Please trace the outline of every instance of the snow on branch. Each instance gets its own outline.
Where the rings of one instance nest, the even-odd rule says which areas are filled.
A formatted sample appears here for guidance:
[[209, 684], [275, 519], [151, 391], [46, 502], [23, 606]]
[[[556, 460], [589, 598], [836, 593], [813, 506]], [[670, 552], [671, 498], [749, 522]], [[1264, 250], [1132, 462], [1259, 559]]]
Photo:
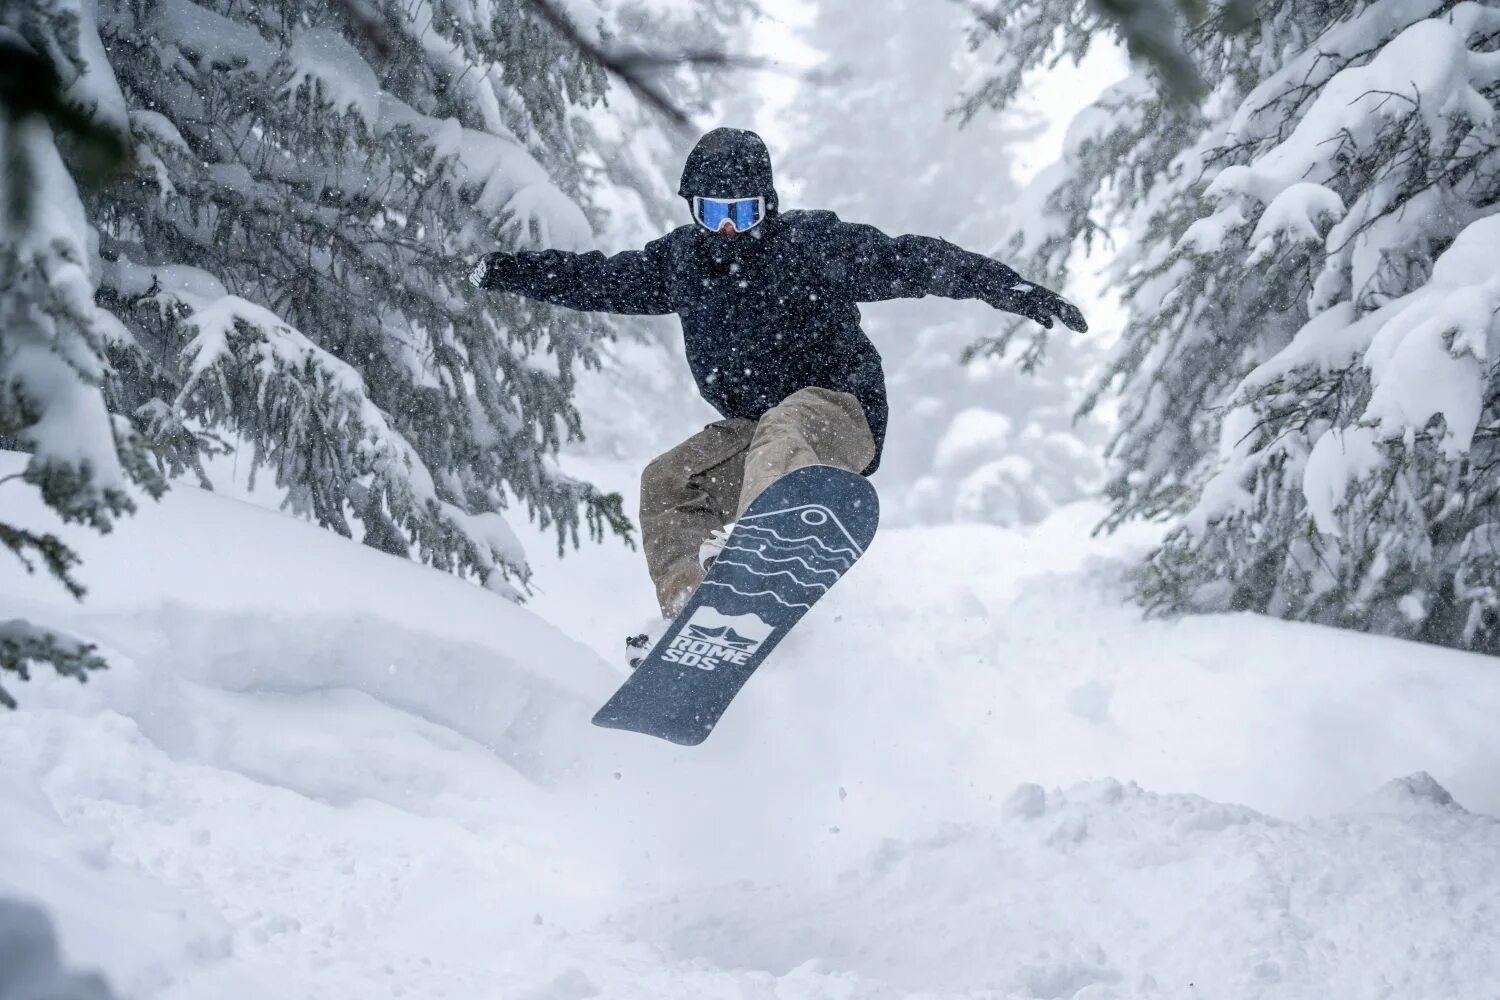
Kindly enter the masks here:
[[[264, 17], [258, 5], [162, 0], [134, 14], [106, 6], [103, 17], [143, 165], [138, 184], [114, 187], [97, 199], [104, 259], [102, 300], [126, 327], [110, 344], [110, 361], [129, 378], [110, 400], [150, 440], [157, 458], [174, 474], [201, 468], [200, 458], [239, 433], [285, 487], [291, 507], [386, 552], [416, 555], [434, 566], [476, 575], [507, 594], [506, 578], [525, 579], [524, 559], [501, 514], [513, 502], [568, 539], [584, 524], [628, 533], [618, 498], [556, 475], [549, 461], [563, 440], [582, 434], [572, 397], [576, 368], [594, 364], [609, 323], [501, 297], [480, 297], [464, 279], [474, 254], [498, 248], [592, 246], [598, 136], [581, 113], [603, 101], [607, 78], [523, 5], [486, 0], [326, 3], [315, 17]], [[569, 10], [585, 19], [603, 9], [583, 0]]]
[[[89, 672], [106, 669], [108, 664], [96, 651], [94, 646], [69, 635], [19, 619], [0, 621], [0, 676], [7, 672], [15, 674], [22, 682], [30, 679], [29, 669], [32, 664], [46, 663], [63, 676], [86, 682]], [[14, 709], [18, 704], [4, 687], [0, 685], [0, 707]]]
[[1257, 0], [991, 0], [955, 0], [970, 9], [977, 26], [970, 36], [971, 46], [995, 49], [997, 71], [970, 93], [963, 108], [971, 118], [980, 104], [1003, 106], [1021, 92], [1024, 74], [1042, 65], [1053, 65], [1065, 58], [1080, 59], [1101, 31], [1111, 31], [1122, 41], [1132, 58], [1149, 71], [1161, 96], [1175, 105], [1190, 105], [1203, 99], [1210, 90], [1211, 73], [1201, 63], [1199, 50], [1225, 35], [1243, 34], [1257, 22]]
[[[1187, 36], [1210, 94], [1192, 109], [1162, 102], [1140, 78], [1113, 89], [1084, 114], [1062, 164], [1046, 174], [1046, 209], [1017, 243], [1050, 269], [1066, 268], [1076, 233], [1096, 214], [1128, 234], [1112, 270], [1131, 316], [1113, 357], [1097, 379], [1090, 401], [1119, 397], [1108, 526], [1132, 517], [1169, 518], [1175, 527], [1139, 576], [1141, 597], [1155, 610], [1247, 609], [1500, 652], [1500, 462], [1500, 271], [1500, 8], [1488, 3], [1419, 0], [1323, 5], [1271, 0], [1256, 6], [1257, 32], [1236, 34], [1198, 28]], [[1065, 49], [1087, 34], [1081, 1], [1067, 18], [1019, 4], [998, 13], [1019, 42], [1046, 28]]]
[[[660, 70], [687, 65], [699, 67], [780, 70], [779, 64], [773, 60], [737, 55], [718, 49], [686, 49], [678, 51], [650, 51], [626, 47], [611, 47], [579, 26], [578, 20], [552, 0], [521, 0], [524, 4], [588, 60], [618, 80], [644, 103], [684, 130], [695, 127], [690, 114], [675, 101], [655, 77]], [[354, 29], [382, 60], [396, 56], [398, 46], [381, 20], [359, 0], [329, 0], [342, 10]]]
[[[92, 26], [92, 5], [60, 2], [44, 13], [29, 7], [0, 16], [0, 445], [28, 453], [23, 471], [0, 481], [0, 491], [34, 490], [62, 519], [105, 531], [134, 509], [136, 486], [154, 494], [162, 488], [141, 441], [127, 423], [106, 411], [105, 389], [112, 376], [104, 351], [119, 325], [95, 303], [94, 239], [69, 167], [58, 147], [58, 132], [69, 135], [76, 171], [96, 181], [122, 163], [123, 104]], [[88, 645], [58, 632], [17, 620], [0, 624], [0, 669], [27, 679], [30, 664], [49, 663], [62, 674], [79, 677], [104, 665]], [[79, 558], [57, 535], [0, 521], [0, 544], [32, 573], [40, 566], [76, 598], [85, 591], [73, 574]], [[0, 704], [14, 707], [14, 700], [0, 688]]]
[[367, 540], [400, 555], [414, 543], [426, 560], [443, 568], [472, 571], [489, 586], [500, 588], [510, 574], [524, 575], [524, 553], [501, 516], [492, 512], [470, 513], [455, 497], [443, 495], [426, 464], [370, 398], [361, 375], [263, 307], [231, 294], [195, 311], [184, 323], [194, 336], [182, 353], [183, 385], [172, 409], [183, 416], [232, 429], [254, 449], [255, 463], [272, 469], [279, 485], [289, 489], [287, 504], [294, 511], [351, 538], [350, 512], [366, 523]]

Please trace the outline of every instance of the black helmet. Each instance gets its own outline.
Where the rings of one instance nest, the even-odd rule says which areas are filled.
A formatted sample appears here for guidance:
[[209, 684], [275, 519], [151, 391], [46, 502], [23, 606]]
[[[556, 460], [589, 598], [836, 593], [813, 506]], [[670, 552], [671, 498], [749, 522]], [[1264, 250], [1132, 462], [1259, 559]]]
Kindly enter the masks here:
[[687, 157], [678, 194], [690, 200], [695, 196], [711, 198], [738, 198], [756, 196], [764, 197], [767, 217], [775, 215], [777, 205], [770, 156], [764, 141], [753, 131], [730, 128], [717, 128], [704, 135]]

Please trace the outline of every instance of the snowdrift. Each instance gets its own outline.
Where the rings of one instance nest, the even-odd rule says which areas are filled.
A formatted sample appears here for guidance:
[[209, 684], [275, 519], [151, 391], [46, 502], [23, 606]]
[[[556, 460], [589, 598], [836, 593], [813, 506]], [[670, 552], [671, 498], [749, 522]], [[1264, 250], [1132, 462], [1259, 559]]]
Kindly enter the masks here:
[[[128, 697], [132, 715], [164, 713], [181, 693], [173, 682], [185, 679], [228, 690], [295, 693], [347, 687], [436, 722], [502, 751], [521, 769], [553, 770], [558, 762], [543, 755], [571, 744], [566, 740], [548, 741], [534, 732], [575, 717], [610, 683], [611, 673], [591, 653], [518, 607], [457, 579], [377, 552], [274, 511], [184, 486], [173, 488], [160, 503], [143, 500], [139, 511], [106, 537], [63, 526], [17, 483], [5, 495], [7, 518], [61, 534], [85, 555], [80, 578], [89, 590], [85, 603], [75, 605], [47, 576], [28, 576], [14, 560], [0, 563], [0, 590], [8, 613], [73, 630], [98, 644], [114, 666], [106, 683], [112, 704]], [[21, 456], [0, 453], [0, 477], [21, 470]], [[66, 705], [104, 696], [69, 689], [56, 696]], [[46, 685], [25, 692], [28, 702], [50, 704], [54, 694]]]
[[912, 994], [1054, 997], [1264, 997], [1482, 996], [1500, 982], [1500, 947], [1486, 935], [1500, 898], [1493, 867], [1500, 861], [1500, 822], [1466, 813], [1429, 776], [1393, 781], [1346, 815], [1294, 823], [1187, 795], [1158, 795], [1109, 779], [1049, 792], [1034, 784], [1020, 785], [988, 824], [954, 826], [917, 840], [890, 841], [861, 866], [819, 891], [742, 886], [714, 899], [709, 913], [697, 901], [667, 914], [676, 952], [765, 969], [786, 971], [815, 956], [822, 968], [849, 970]]
[[[0, 717], [0, 894], [42, 904], [57, 924], [67, 969], [102, 969], [121, 997], [501, 997], [521, 1000], [1226, 997], [1500, 996], [1500, 824], [1485, 814], [1499, 811], [1500, 673], [1484, 658], [1245, 616], [1146, 623], [1120, 600], [1120, 557], [1141, 539], [1088, 540], [1093, 511], [1074, 508], [1027, 532], [973, 526], [889, 532], [753, 682], [708, 743], [691, 751], [587, 726], [618, 675], [564, 629], [601, 645], [638, 622], [648, 604], [635, 554], [613, 549], [538, 566], [543, 592], [530, 611], [436, 572], [376, 553], [274, 512], [181, 486], [106, 537], [65, 530], [84, 556], [85, 604], [0, 562], [0, 608], [98, 641], [113, 667], [84, 686], [50, 677], [11, 686], [23, 708]], [[49, 516], [12, 484], [0, 486], [7, 517], [45, 527]]]

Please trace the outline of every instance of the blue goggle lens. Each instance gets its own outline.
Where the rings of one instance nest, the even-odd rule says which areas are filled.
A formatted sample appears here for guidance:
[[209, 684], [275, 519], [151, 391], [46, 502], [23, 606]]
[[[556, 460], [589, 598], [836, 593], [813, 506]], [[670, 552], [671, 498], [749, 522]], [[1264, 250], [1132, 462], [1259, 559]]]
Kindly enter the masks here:
[[743, 232], [758, 224], [763, 218], [763, 198], [725, 199], [712, 199], [699, 197], [694, 199], [697, 220], [707, 229], [719, 231], [727, 220], [737, 232]]

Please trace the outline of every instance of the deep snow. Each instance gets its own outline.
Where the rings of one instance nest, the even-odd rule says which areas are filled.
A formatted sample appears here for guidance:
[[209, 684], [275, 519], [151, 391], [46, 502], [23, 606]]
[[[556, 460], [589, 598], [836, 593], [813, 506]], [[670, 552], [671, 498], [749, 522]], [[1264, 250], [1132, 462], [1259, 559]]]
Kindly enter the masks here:
[[[68, 530], [84, 555], [85, 605], [0, 561], [0, 614], [83, 630], [108, 652], [114, 667], [85, 686], [46, 676], [10, 687], [23, 709], [0, 717], [0, 895], [40, 901], [57, 921], [69, 964], [103, 969], [123, 997], [775, 998], [976, 997], [1493, 997], [1500, 994], [1500, 848], [1500, 748], [1500, 673], [1487, 658], [1242, 615], [1147, 623], [1121, 601], [1121, 559], [1144, 537], [1088, 538], [1096, 510], [1075, 507], [1026, 532], [971, 526], [889, 532], [747, 689], [706, 745], [687, 750], [587, 725], [619, 675], [601, 657], [651, 606], [638, 555], [615, 545], [553, 563], [533, 538], [541, 591], [528, 611], [447, 576], [372, 552], [274, 512], [181, 485], [104, 538]], [[0, 484], [7, 519], [50, 524], [17, 483]]]

